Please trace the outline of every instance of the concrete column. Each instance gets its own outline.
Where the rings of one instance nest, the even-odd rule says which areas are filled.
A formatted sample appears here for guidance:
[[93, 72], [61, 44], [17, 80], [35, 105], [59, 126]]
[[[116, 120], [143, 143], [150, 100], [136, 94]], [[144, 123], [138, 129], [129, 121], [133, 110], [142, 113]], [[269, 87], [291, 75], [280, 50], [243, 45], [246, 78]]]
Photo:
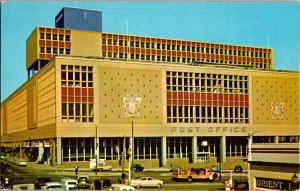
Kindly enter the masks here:
[[[96, 138], [96, 136], [94, 140], [96, 141], [94, 141], [95, 145], [94, 149], [95, 147], [94, 154], [95, 152], [94, 157], [98, 159], [99, 157], [99, 138], [98, 137]], [[105, 157], [106, 159], [106, 154]]]
[[55, 151], [55, 147], [56, 149], [55, 144], [55, 140], [54, 139], [50, 139], [50, 165], [52, 166], [56, 166], [55, 161], [55, 153], [56, 155]]
[[38, 71], [40, 71], [41, 67], [41, 62], [38, 58]]
[[167, 144], [166, 137], [164, 136], [162, 137], [161, 148], [161, 165], [163, 166], [167, 164]]
[[57, 137], [56, 140], [57, 145], [56, 146], [56, 157], [57, 155], [56, 159], [56, 163], [59, 165], [62, 164], [62, 152], [61, 154], [62, 146], [62, 142], [61, 137]]
[[193, 136], [192, 141], [192, 163], [197, 163], [197, 151], [198, 153], [197, 148], [197, 136]]
[[222, 162], [226, 162], [226, 138], [227, 137], [223, 136], [221, 138], [220, 153], [220, 157], [221, 155], [220, 160]]
[[279, 136], [275, 136], [275, 143], [279, 143]]

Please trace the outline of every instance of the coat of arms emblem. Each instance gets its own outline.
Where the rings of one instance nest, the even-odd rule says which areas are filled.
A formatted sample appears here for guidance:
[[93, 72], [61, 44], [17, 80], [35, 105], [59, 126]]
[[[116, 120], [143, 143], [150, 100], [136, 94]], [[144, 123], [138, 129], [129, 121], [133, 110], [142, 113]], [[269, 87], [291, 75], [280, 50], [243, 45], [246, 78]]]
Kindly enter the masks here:
[[141, 117], [141, 110], [140, 106], [142, 98], [139, 97], [135, 94], [128, 94], [127, 96], [123, 98], [124, 117]]
[[271, 119], [283, 119], [284, 106], [284, 102], [277, 99], [271, 102]]

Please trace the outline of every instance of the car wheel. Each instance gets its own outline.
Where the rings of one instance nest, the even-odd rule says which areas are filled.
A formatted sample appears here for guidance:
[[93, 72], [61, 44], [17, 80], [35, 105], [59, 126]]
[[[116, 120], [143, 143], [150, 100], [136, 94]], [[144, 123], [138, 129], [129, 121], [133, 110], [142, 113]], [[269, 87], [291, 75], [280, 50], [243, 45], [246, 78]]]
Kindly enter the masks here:
[[162, 187], [160, 183], [158, 183], [157, 186], [157, 188], [161, 188]]
[[188, 179], [188, 182], [192, 182], [193, 178], [192, 180], [192, 177], [188, 177], [187, 181]]

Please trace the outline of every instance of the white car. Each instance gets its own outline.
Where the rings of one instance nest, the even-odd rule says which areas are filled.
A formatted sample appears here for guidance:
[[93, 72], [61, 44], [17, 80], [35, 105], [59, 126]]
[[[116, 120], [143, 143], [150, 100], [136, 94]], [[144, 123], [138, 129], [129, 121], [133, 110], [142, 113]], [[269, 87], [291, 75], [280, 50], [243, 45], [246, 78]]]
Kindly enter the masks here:
[[43, 190], [63, 190], [61, 184], [58, 182], [46, 182], [45, 185], [46, 186], [41, 189]]
[[109, 190], [135, 190], [134, 187], [124, 184], [113, 184], [111, 185]]
[[151, 177], [139, 177], [131, 181], [131, 186], [138, 187], [136, 188], [145, 187], [154, 187], [161, 188], [163, 186], [163, 182], [162, 180], [154, 179]]
[[25, 159], [15, 159], [14, 164], [20, 166], [26, 166], [27, 164]]

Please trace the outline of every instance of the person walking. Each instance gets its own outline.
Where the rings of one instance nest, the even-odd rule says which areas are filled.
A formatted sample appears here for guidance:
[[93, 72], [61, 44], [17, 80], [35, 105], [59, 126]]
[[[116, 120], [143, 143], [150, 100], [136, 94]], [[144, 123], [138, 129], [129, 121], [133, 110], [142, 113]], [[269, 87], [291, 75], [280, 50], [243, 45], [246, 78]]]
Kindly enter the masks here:
[[75, 174], [78, 175], [79, 166], [76, 165], [75, 168]]

